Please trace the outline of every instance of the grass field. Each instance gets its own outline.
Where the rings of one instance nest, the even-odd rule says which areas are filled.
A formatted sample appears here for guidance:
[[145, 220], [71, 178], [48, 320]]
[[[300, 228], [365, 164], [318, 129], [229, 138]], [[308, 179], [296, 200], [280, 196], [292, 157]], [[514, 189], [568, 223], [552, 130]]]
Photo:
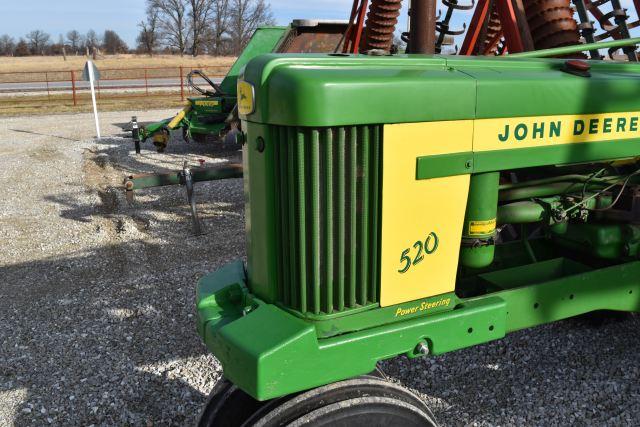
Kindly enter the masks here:
[[[9, 100], [0, 98], [0, 117], [10, 116], [45, 115], [55, 113], [69, 113], [92, 112], [91, 98], [89, 93], [78, 94], [78, 105], [74, 106], [73, 102], [68, 95], [34, 96], [15, 98]], [[128, 97], [108, 98], [103, 98], [98, 101], [98, 108], [100, 112], [129, 110], [136, 111], [143, 111], [168, 108], [175, 108], [176, 113], [182, 109], [185, 104], [175, 92], [163, 91], [157, 91], [150, 96], [138, 95], [132, 95]]]
[[[214, 57], [205, 55], [196, 57], [171, 55], [156, 55], [152, 57], [145, 55], [124, 54], [120, 55], [99, 56], [95, 63], [100, 68], [122, 68], [155, 67], [213, 67], [217, 66], [228, 67], [235, 61], [235, 57]], [[0, 63], [0, 73], [5, 72], [67, 71], [82, 69], [87, 60], [86, 56], [68, 56], [66, 61], [60, 56], [35, 56], [31, 57], [2, 57]]]

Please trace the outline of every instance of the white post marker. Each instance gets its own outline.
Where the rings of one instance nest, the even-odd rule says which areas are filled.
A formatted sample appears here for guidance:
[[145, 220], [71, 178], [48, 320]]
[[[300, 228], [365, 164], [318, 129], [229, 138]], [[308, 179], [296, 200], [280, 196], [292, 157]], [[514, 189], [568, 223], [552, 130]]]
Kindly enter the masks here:
[[100, 76], [99, 71], [95, 65], [92, 60], [88, 60], [84, 67], [83, 74], [83, 79], [89, 81], [90, 83], [93, 107], [97, 137], [99, 139], [101, 138], [99, 121], [96, 101], [95, 88], [95, 81], [99, 80]]

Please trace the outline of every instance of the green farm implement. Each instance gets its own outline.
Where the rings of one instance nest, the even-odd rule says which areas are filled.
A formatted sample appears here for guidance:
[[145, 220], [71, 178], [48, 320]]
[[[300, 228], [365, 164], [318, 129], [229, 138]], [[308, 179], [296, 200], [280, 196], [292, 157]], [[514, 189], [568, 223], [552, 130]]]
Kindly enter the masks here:
[[[238, 77], [237, 90], [247, 206], [246, 215], [247, 262], [235, 261], [202, 278], [197, 285], [197, 329], [208, 349], [221, 361], [226, 379], [218, 384], [200, 419], [201, 426], [423, 426], [437, 423], [424, 403], [411, 392], [387, 382], [376, 364], [393, 356], [428, 357], [500, 339], [512, 332], [599, 310], [640, 312], [640, 67], [626, 16], [613, 0], [614, 13], [597, 15], [600, 23], [612, 18], [604, 33], [596, 36], [593, 25], [582, 25], [603, 3], [574, 2], [577, 18], [568, 1], [478, 1], [472, 6], [446, 1], [447, 13], [436, 21], [434, 0], [411, 2], [411, 30], [402, 36], [407, 43], [407, 54], [392, 54], [391, 41], [401, 0], [372, 0], [365, 28], [366, 1], [355, 1], [349, 25], [334, 54], [262, 55], [248, 62]], [[474, 9], [459, 55], [438, 55], [444, 37], [459, 34], [449, 26], [453, 10]], [[602, 52], [627, 61], [600, 61]]]
[[[252, 59], [262, 54], [273, 52], [286, 53], [328, 53], [333, 52], [344, 36], [347, 24], [341, 21], [295, 20], [289, 27], [261, 27], [256, 30], [245, 49], [220, 84], [215, 83], [200, 71], [196, 70], [190, 73], [187, 80], [190, 87], [200, 93], [202, 97], [189, 98], [187, 106], [174, 117], [144, 126], [139, 125], [135, 116], [132, 120], [132, 135], [137, 154], [141, 152], [141, 142], [151, 139], [160, 152], [165, 150], [170, 139], [172, 131], [182, 129], [184, 141], [211, 142], [212, 151], [238, 151], [243, 143], [243, 135], [239, 132], [238, 97], [236, 92], [238, 77], [245, 65]], [[205, 167], [193, 168], [185, 164], [181, 170], [169, 173], [157, 174], [130, 175], [125, 178], [124, 185], [128, 199], [133, 200], [134, 190], [163, 186], [182, 185], [186, 188], [187, 201], [191, 208], [195, 234], [202, 234], [203, 229], [197, 215], [193, 184], [198, 182], [242, 177], [242, 168], [234, 164], [212, 168]], [[197, 79], [207, 82], [211, 89], [200, 87]], [[240, 102], [247, 98], [240, 95]]]
[[[339, 21], [296, 20], [289, 27], [262, 27], [258, 28], [243, 51], [220, 84], [214, 82], [200, 70], [191, 71], [187, 76], [188, 87], [201, 96], [189, 98], [186, 107], [174, 117], [141, 127], [133, 117], [133, 138], [137, 153], [140, 153], [140, 143], [150, 139], [160, 153], [165, 150], [170, 140], [172, 130], [181, 130], [184, 141], [194, 141], [200, 143], [211, 142], [215, 151], [232, 151], [240, 149], [240, 145], [235, 139], [239, 122], [236, 111], [237, 98], [236, 90], [238, 75], [248, 61], [262, 54], [273, 52], [288, 53], [332, 52], [345, 30], [347, 24]], [[199, 86], [204, 83], [206, 87]]]

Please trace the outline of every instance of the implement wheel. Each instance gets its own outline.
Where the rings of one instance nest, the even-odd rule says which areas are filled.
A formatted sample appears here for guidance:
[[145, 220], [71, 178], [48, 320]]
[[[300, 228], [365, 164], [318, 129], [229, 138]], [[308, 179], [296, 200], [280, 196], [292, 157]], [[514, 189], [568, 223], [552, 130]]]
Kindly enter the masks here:
[[215, 388], [205, 409], [198, 423], [199, 427], [219, 426], [230, 427], [318, 426], [368, 427], [401, 425], [411, 427], [437, 426], [435, 419], [423, 400], [404, 388], [374, 376], [364, 376], [357, 378], [338, 382], [307, 391], [264, 402], [258, 402], [227, 381]]

